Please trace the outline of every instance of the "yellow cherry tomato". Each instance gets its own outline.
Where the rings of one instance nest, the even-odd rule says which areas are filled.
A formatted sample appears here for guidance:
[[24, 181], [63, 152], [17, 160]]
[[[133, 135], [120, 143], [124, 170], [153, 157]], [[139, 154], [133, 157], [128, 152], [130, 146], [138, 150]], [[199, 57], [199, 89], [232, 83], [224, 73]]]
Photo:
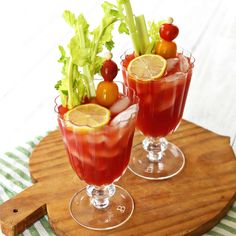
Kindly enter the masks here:
[[156, 46], [156, 54], [157, 54], [165, 58], [165, 59], [172, 58], [176, 57], [177, 50], [177, 46], [176, 46], [175, 42], [163, 40], [162, 40], [158, 42]]
[[100, 105], [107, 107], [110, 107], [118, 98], [118, 94], [119, 94], [118, 90], [118, 86], [113, 82], [107, 81], [103, 81], [99, 83], [96, 92], [96, 99]]

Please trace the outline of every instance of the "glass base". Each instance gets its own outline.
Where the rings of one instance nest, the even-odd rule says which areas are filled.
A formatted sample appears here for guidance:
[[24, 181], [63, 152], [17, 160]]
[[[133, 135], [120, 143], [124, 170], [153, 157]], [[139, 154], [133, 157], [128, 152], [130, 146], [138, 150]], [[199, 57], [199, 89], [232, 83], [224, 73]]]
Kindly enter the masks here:
[[[143, 178], [153, 180], [161, 180], [170, 178], [178, 174], [183, 168], [185, 164], [185, 159], [184, 155], [180, 149], [175, 145], [166, 141], [164, 138], [160, 139], [158, 143], [156, 142], [152, 142], [151, 145], [149, 140], [153, 138], [145, 138], [143, 143], [139, 143], [133, 147], [129, 164], [129, 169], [136, 175]], [[147, 142], [149, 146], [147, 148]], [[164, 140], [162, 143], [162, 139]]]
[[101, 209], [96, 208], [87, 193], [86, 187], [81, 190], [74, 195], [71, 200], [70, 205], [70, 212], [75, 221], [82, 226], [90, 229], [97, 230], [107, 230], [115, 228], [120, 226], [129, 220], [134, 210], [134, 202], [130, 194], [124, 189], [116, 185], [115, 193], [109, 200], [109, 204], [104, 208], [99, 208]]

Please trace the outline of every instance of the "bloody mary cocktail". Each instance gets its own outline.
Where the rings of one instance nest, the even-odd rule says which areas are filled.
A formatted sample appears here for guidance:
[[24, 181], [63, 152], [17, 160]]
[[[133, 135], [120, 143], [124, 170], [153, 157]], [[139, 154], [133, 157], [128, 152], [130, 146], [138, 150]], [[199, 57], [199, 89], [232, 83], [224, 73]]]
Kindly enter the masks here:
[[76, 130], [76, 126], [67, 126], [67, 122], [60, 117], [58, 119], [59, 125], [70, 161], [70, 163], [77, 175], [88, 184], [99, 186], [103, 185], [110, 184], [119, 179], [128, 166], [135, 127], [137, 104], [137, 100], [130, 96], [130, 95], [123, 96], [115, 103], [124, 103], [124, 107], [118, 112], [120, 113], [114, 115], [111, 106], [111, 116], [112, 118], [107, 125], [97, 130], [91, 130], [87, 132], [83, 130]]
[[[84, 227], [95, 230], [107, 230], [115, 228], [125, 223], [131, 216], [134, 210], [134, 202], [130, 194], [124, 189], [114, 184], [124, 173], [128, 165], [131, 151], [139, 100], [133, 89], [114, 81], [118, 71], [118, 66], [112, 59], [112, 50], [115, 45], [113, 38], [114, 23], [118, 22], [122, 25], [122, 2], [117, 1], [117, 6], [104, 0], [102, 4], [103, 15], [97, 26], [91, 29], [91, 25], [87, 20], [85, 15], [81, 12], [77, 15], [69, 10], [65, 10], [63, 16], [66, 22], [72, 29], [74, 33], [65, 47], [59, 44], [60, 57], [58, 61], [62, 66], [60, 80], [54, 85], [59, 93], [59, 102], [57, 101], [56, 110], [58, 117], [59, 126], [68, 155], [70, 164], [79, 178], [87, 183], [86, 187], [79, 190], [71, 199], [69, 209], [74, 220]], [[101, 75], [103, 79], [99, 81], [94, 79]], [[120, 8], [120, 14], [116, 14]]]
[[[135, 90], [140, 100], [140, 106], [136, 126], [145, 136], [156, 137], [164, 137], [171, 133], [176, 128], [182, 117], [190, 83], [192, 74], [192, 70], [193, 64], [189, 55], [184, 55], [180, 52], [175, 59], [167, 59], [167, 70], [165, 76], [156, 80], [143, 80], [136, 77], [132, 76], [127, 73], [127, 67], [130, 61], [124, 60], [122, 63], [123, 67], [123, 71], [122, 71], [124, 79], [128, 85]], [[128, 60], [133, 56], [128, 55]]]
[[172, 16], [158, 22], [152, 21], [146, 24], [144, 15], [135, 16], [129, 1], [125, 1], [124, 8], [126, 13], [124, 20], [130, 36], [132, 40], [133, 48], [122, 56], [122, 73], [126, 84], [135, 90], [140, 100], [140, 107], [137, 120], [137, 127], [145, 137], [143, 141], [133, 147], [129, 167], [133, 173], [143, 178], [155, 180], [167, 179], [179, 173], [183, 168], [185, 164], [185, 157], [179, 148], [173, 144], [168, 142], [165, 137], [173, 132], [177, 127], [182, 117], [192, 75], [193, 64], [194, 60], [190, 53], [183, 50], [179, 51], [175, 40], [179, 33], [179, 29], [174, 23]]
[[[166, 68], [161, 77], [156, 79], [149, 78], [145, 69], [134, 66], [136, 71], [144, 73], [145, 77], [140, 77], [134, 74], [129, 74], [128, 69], [130, 63], [135, 60], [134, 54], [124, 55], [122, 59], [122, 72], [124, 80], [127, 85], [135, 90], [140, 101], [138, 116], [136, 126], [142, 133], [145, 137], [144, 141], [133, 148], [129, 165], [130, 169], [139, 176], [148, 179], [167, 179], [177, 174], [183, 169], [185, 162], [185, 157], [181, 150], [173, 144], [168, 142], [165, 137], [175, 131], [182, 118], [189, 88], [191, 82], [194, 59], [189, 52], [182, 50], [176, 54], [176, 57], [166, 59]], [[153, 57], [150, 55], [147, 55], [138, 57], [141, 62], [144, 57], [142, 67], [147, 66], [152, 73], [152, 63], [145, 59], [148, 57]]]

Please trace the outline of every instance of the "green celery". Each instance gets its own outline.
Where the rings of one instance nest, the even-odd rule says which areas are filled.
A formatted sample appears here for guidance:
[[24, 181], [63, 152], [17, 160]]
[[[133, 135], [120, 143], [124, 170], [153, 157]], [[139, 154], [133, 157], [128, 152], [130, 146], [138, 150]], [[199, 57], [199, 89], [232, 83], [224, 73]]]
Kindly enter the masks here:
[[[131, 0], [117, 0], [117, 10], [119, 14], [120, 22], [121, 20], [120, 26], [117, 30], [121, 33], [125, 33], [130, 34], [132, 41], [135, 53], [136, 56], [144, 54], [148, 54], [152, 53], [155, 54], [155, 48], [157, 43], [160, 39], [159, 31], [160, 25], [167, 22], [165, 21], [160, 21], [156, 23], [154, 22], [149, 23], [149, 27], [147, 31], [147, 29], [145, 19], [143, 15], [142, 15], [135, 17], [133, 13], [132, 8], [130, 1]], [[124, 10], [125, 8], [125, 13], [123, 12]]]
[[148, 49], [149, 42], [149, 38], [147, 29], [144, 15], [142, 15], [135, 17], [135, 18], [137, 30], [137, 33], [140, 40], [140, 52], [141, 54], [145, 54], [147, 47]]
[[138, 55], [140, 54], [140, 44], [135, 23], [134, 16], [131, 5], [130, 0], [117, 0], [118, 2], [118, 9], [120, 4], [123, 4], [125, 9], [126, 15], [124, 18], [127, 25], [129, 29], [129, 31], [132, 41], [134, 48], [135, 54]]
[[158, 22], [151, 21], [153, 22], [149, 22], [149, 28], [148, 33], [150, 37], [150, 42], [147, 48], [146, 47], [146, 51], [145, 54], [154, 53], [155, 53], [155, 50], [157, 42], [160, 41], [160, 37], [159, 30], [161, 25], [167, 22], [165, 21], [167, 20], [163, 20]]
[[105, 46], [110, 50], [114, 47], [114, 43], [112, 40], [112, 35], [113, 25], [119, 18], [114, 5], [113, 5], [106, 2], [103, 4], [104, 16], [99, 26], [93, 31], [89, 31], [89, 26], [83, 14], [81, 14], [77, 17], [71, 11], [64, 11], [64, 18], [69, 25], [75, 30], [75, 35], [72, 37], [68, 46], [70, 54], [69, 58], [66, 56], [66, 52], [62, 46], [58, 46], [61, 53], [60, 63], [63, 63], [62, 74], [62, 79], [54, 86], [60, 93], [61, 100], [64, 107], [66, 106], [70, 109], [82, 103], [84, 98], [86, 97], [90, 98], [96, 96], [94, 81], [95, 74], [99, 73], [104, 60], [105, 59], [99, 56]]
[[69, 109], [73, 108], [73, 67], [74, 65], [71, 58], [69, 62], [68, 73], [68, 107]]
[[[89, 65], [87, 64], [83, 66], [83, 72], [86, 77], [87, 85], [86, 87], [88, 87], [88, 95], [87, 93], [88, 98], [94, 97], [96, 94], [95, 87], [93, 81], [93, 74], [92, 76], [89, 70]], [[86, 48], [85, 38], [84, 33], [83, 26], [79, 25], [78, 27], [78, 31], [80, 42], [81, 47]]]
[[102, 25], [102, 27], [100, 27], [100, 28], [97, 40], [96, 41], [94, 40], [96, 42], [94, 47], [92, 51], [93, 51], [92, 55], [91, 56], [91, 64], [93, 65], [92, 68], [92, 74], [96, 73], [95, 72], [95, 62], [96, 56], [99, 50], [99, 45], [102, 38], [108, 28], [109, 27], [113, 25], [117, 20], [116, 18], [111, 18], [106, 25]]

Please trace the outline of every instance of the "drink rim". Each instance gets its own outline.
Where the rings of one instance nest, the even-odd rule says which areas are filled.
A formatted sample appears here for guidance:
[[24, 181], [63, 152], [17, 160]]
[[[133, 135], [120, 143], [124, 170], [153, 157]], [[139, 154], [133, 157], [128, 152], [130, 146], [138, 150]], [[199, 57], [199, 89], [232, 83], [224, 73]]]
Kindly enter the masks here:
[[[178, 46], [177, 51], [177, 53], [181, 53], [186, 57], [190, 59], [190, 65], [187, 71], [185, 72], [180, 72], [183, 73], [186, 75], [190, 72], [189, 71], [193, 69], [194, 68], [195, 58], [193, 57], [191, 52], [187, 50], [182, 48], [183, 47]], [[131, 48], [127, 48], [124, 53], [120, 56], [120, 65], [124, 68], [126, 73], [128, 74], [128, 73], [127, 69], [123, 66], [123, 62], [125, 58], [126, 55], [129, 55], [133, 53], [135, 51]], [[156, 80], [140, 80], [145, 83], [151, 82], [158, 83], [164, 82], [162, 81], [168, 76], [164, 76]], [[137, 75], [136, 77], [138, 79], [139, 79]], [[167, 80], [166, 82], [168, 82]]]
[[[106, 128], [111, 128], [119, 127], [121, 124], [126, 123], [130, 120], [131, 120], [137, 115], [139, 108], [139, 102], [140, 100], [136, 93], [134, 89], [129, 87], [122, 82], [120, 81], [113, 81], [113, 82], [121, 84], [126, 91], [126, 92], [130, 91], [133, 93], [131, 94], [132, 100], [131, 104], [129, 107], [133, 105], [136, 105], [136, 109], [135, 110], [130, 116], [130, 117], [124, 120], [120, 121], [114, 125], [112, 124], [107, 124], [101, 127], [101, 129], [93, 129], [94, 128], [88, 125], [77, 125], [72, 122], [69, 120], [65, 120], [60, 114], [58, 110], [58, 108], [61, 104], [60, 99], [60, 95], [56, 96], [56, 97], [54, 100], [55, 105], [54, 106], [54, 110], [57, 115], [57, 118], [61, 120], [63, 123], [68, 122], [73, 126], [76, 128], [76, 127], [81, 128], [92, 128], [91, 132], [98, 131], [100, 131]], [[103, 81], [103, 79], [93, 79], [96, 81]], [[118, 112], [117, 116], [119, 114]]]

